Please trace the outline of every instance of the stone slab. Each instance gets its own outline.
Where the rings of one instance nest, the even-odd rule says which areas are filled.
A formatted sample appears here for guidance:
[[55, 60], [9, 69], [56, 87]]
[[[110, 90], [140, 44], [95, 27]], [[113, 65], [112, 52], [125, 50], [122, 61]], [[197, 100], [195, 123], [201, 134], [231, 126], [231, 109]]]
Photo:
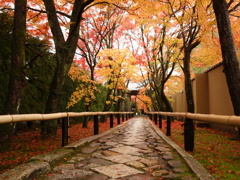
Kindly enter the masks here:
[[144, 164], [138, 161], [131, 161], [129, 162], [128, 162], [125, 164], [133, 167], [136, 168], [143, 168], [146, 166]]
[[66, 169], [68, 170], [64, 170], [60, 173], [64, 176], [64, 179], [68, 179], [69, 177], [69, 179], [73, 177], [75, 178], [79, 178], [85, 176], [93, 174], [93, 173], [92, 171], [88, 171], [79, 169], [75, 169], [71, 170], [72, 169]]
[[134, 147], [128, 146], [121, 146], [123, 147], [119, 147], [110, 149], [112, 151], [113, 151], [124, 154], [134, 154], [139, 151], [139, 149]]
[[124, 155], [109, 156], [104, 157], [104, 155], [102, 158], [109, 160], [116, 163], [125, 163], [131, 161], [135, 161], [141, 159], [141, 157], [129, 155], [127, 154], [122, 154]]
[[106, 145], [109, 146], [115, 146], [119, 144], [115, 142], [114, 142], [106, 142]]
[[141, 159], [140, 162], [148, 166], [158, 165], [159, 164], [157, 160], [147, 159]]
[[160, 176], [168, 174], [170, 173], [166, 170], [158, 170], [160, 171], [156, 171], [152, 173], [154, 175], [152, 176], [158, 177], [162, 177]]
[[136, 176], [131, 176], [125, 180], [157, 180], [155, 178], [148, 175], [134, 175]]
[[87, 176], [80, 178], [83, 180], [108, 180], [109, 179], [108, 176], [96, 173], [92, 173], [94, 174], [88, 175]]
[[120, 153], [108, 150], [106, 150], [102, 152], [103, 155], [108, 156], [120, 155]]
[[83, 152], [81, 153], [90, 154], [97, 150], [97, 148], [93, 147], [84, 147], [80, 150]]
[[93, 170], [108, 176], [112, 178], [118, 178], [132, 175], [137, 174], [142, 174], [143, 172], [133, 168], [127, 166], [123, 164], [114, 164], [116, 165], [105, 166], [93, 168], [91, 169]]
[[113, 163], [109, 161], [99, 158], [92, 158], [91, 160], [90, 158], [90, 163], [102, 164], [100, 165], [104, 166], [109, 165], [113, 165]]

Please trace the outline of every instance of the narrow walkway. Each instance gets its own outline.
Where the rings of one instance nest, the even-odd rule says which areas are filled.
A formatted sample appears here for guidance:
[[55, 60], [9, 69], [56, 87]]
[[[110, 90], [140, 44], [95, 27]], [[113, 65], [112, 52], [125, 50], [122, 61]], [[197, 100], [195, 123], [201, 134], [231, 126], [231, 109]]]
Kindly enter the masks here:
[[73, 156], [66, 158], [60, 163], [53, 167], [51, 172], [34, 178], [38, 180], [57, 180], [61, 179], [76, 180], [82, 179], [91, 180], [111, 180], [115, 179], [128, 180], [143, 180], [166, 179], [174, 179], [189, 180], [198, 179], [196, 176], [188, 167], [176, 152], [162, 139], [158, 135], [154, 130], [149, 122], [146, 118], [138, 117], [140, 118], [134, 118], [115, 130], [111, 133], [95, 140], [80, 148], [78, 152]]

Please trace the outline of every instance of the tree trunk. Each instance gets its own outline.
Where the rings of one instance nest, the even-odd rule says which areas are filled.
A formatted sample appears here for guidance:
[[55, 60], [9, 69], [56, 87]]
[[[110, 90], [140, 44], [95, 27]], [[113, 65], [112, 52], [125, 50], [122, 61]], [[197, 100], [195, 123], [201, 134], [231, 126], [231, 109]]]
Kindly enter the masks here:
[[173, 112], [173, 109], [169, 101], [164, 92], [163, 90], [161, 97], [161, 98], [164, 103], [166, 113], [167, 112]]
[[234, 43], [229, 17], [227, 4], [225, 0], [212, 0], [213, 4], [213, 7], [215, 14], [217, 22], [218, 30], [219, 34], [222, 53], [224, 72], [226, 77], [227, 83], [233, 106], [235, 115], [239, 116], [240, 114], [240, 78], [239, 63], [237, 57], [235, 48]]
[[[190, 73], [190, 60], [191, 50], [185, 50], [184, 55], [184, 66], [185, 84], [185, 88], [187, 107], [187, 112], [195, 113], [194, 112], [194, 102], [192, 88]], [[184, 138], [185, 150], [188, 151], [193, 151], [194, 147], [194, 124], [192, 119], [187, 119], [189, 118], [185, 119], [184, 128]]]
[[[53, 113], [58, 112], [63, 92], [63, 87], [74, 56], [77, 45], [79, 35], [80, 23], [82, 19], [82, 14], [86, 6], [87, 6], [95, 0], [78, 1], [74, 1], [74, 5], [72, 10], [71, 19], [71, 23], [67, 40], [66, 41], [62, 31], [58, 20], [56, 8], [53, 0], [43, 0], [47, 13], [49, 23], [53, 37], [56, 50], [57, 67], [55, 73], [51, 86], [45, 112], [48, 113]], [[58, 126], [57, 120], [51, 120], [53, 121], [44, 122], [42, 128], [42, 134], [56, 135], [57, 129], [57, 124]]]
[[116, 103], [115, 108], [116, 106], [115, 111], [118, 112], [124, 111], [124, 99], [123, 98], [124, 98], [126, 93], [124, 92], [120, 89], [118, 91], [117, 89], [117, 94], [118, 92], [117, 96], [121, 96], [122, 98], [119, 98], [117, 102]]
[[[27, 0], [15, 0], [14, 24], [13, 28], [12, 47], [12, 53], [11, 66], [10, 79], [8, 93], [5, 104], [4, 114], [18, 114], [23, 90], [25, 86], [25, 75], [23, 70], [25, 65], [25, 52], [26, 30], [26, 6]], [[7, 150], [10, 146], [11, 141], [11, 137], [14, 132], [16, 124], [8, 124], [0, 125], [0, 151]]]
[[[87, 128], [88, 124], [89, 120], [90, 122], [91, 117], [87, 116], [85, 116], [83, 120], [82, 128], [83, 126], [83, 128]], [[86, 105], [86, 112], [89, 112], [90, 110], [90, 105]]]
[[[106, 98], [103, 110], [103, 112], [109, 111], [112, 106], [112, 103], [109, 104], [106, 102], [111, 101], [112, 101], [110, 97], [110, 96], [112, 93], [113, 89], [109, 89], [108, 87], [107, 92]], [[101, 116], [100, 122], [101, 121], [102, 122], [106, 122], [106, 117], [105, 116]]]
[[[50, 89], [49, 96], [46, 105], [45, 113], [55, 113], [59, 111], [60, 107], [60, 103], [62, 98], [63, 92], [63, 87], [68, 74], [68, 72], [71, 66], [71, 62], [67, 61], [67, 60], [72, 59], [75, 51], [72, 52], [67, 49], [62, 48], [64, 49], [58, 50], [60, 51], [57, 50], [56, 56], [58, 64], [57, 65], [53, 79]], [[55, 135], [57, 131], [58, 121], [56, 120], [52, 120], [48, 121], [44, 121], [42, 124], [42, 129], [41, 134], [44, 135], [48, 134], [49, 135]]]
[[193, 96], [191, 80], [190, 71], [190, 57], [191, 51], [187, 50], [184, 53], [184, 70], [185, 90], [186, 96], [187, 112], [195, 113], [194, 112], [194, 100]]
[[[87, 128], [88, 124], [88, 123], [91, 119], [91, 117], [84, 117], [82, 125], [83, 128]], [[91, 100], [86, 106], [86, 112], [90, 112], [92, 104], [93, 103], [90, 95], [89, 94], [89, 99], [91, 99]], [[91, 69], [91, 80], [94, 81], [94, 69], [95, 68]], [[94, 85], [92, 82], [90, 86], [93, 87]]]

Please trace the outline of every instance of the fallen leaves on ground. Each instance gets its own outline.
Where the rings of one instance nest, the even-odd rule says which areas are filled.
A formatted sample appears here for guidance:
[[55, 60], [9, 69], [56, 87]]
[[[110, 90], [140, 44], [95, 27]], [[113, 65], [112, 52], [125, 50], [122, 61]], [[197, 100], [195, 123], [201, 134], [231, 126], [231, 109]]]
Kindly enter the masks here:
[[[32, 131], [21, 133], [13, 137], [10, 151], [2, 153], [0, 153], [0, 174], [5, 172], [21, 164], [28, 162], [30, 158], [38, 155], [53, 151], [53, 150], [60, 149], [62, 141], [61, 134], [62, 134], [61, 127], [59, 127], [57, 132], [57, 136], [53, 137], [42, 137], [40, 133], [40, 129]], [[82, 124], [72, 124], [69, 128], [69, 143], [75, 142], [83, 138], [91, 136], [94, 134], [93, 121], [90, 121], [87, 128], [82, 128]], [[110, 129], [110, 121], [109, 119], [104, 123], [99, 122], [99, 133], [101, 133], [109, 129]], [[114, 128], [117, 124], [117, 119], [114, 119]]]

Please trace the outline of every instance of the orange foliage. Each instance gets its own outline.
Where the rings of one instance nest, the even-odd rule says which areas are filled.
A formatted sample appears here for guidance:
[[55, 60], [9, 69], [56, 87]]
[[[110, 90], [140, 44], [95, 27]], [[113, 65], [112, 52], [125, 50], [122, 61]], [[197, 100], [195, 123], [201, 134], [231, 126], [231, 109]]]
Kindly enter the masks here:
[[[143, 74], [147, 74], [147, 63], [153, 59], [157, 54], [156, 50], [158, 46], [152, 46], [153, 44], [140, 41], [139, 26], [143, 25], [148, 36], [144, 38], [158, 45], [161, 43], [153, 34], [159, 35], [161, 28], [165, 25], [168, 38], [163, 43], [167, 48], [174, 42], [178, 44], [177, 48], [179, 51], [183, 42], [180, 42], [180, 35], [179, 37], [180, 25], [187, 32], [189, 24], [194, 22], [188, 21], [193, 18], [202, 27], [197, 37], [201, 43], [192, 53], [191, 65], [202, 71], [214, 64], [222, 59], [214, 13], [209, 0], [194, 1], [192, 0], [170, 0], [162, 1], [140, 0], [135, 1], [119, 0], [95, 0], [87, 9], [83, 16], [85, 18], [82, 22], [83, 25], [86, 18], [89, 22], [92, 18], [96, 26], [90, 34], [88, 44], [97, 42], [96, 31], [103, 31], [107, 29], [110, 33], [108, 27], [116, 22], [118, 30], [114, 41], [115, 45], [125, 47], [134, 54], [135, 59], [131, 64], [137, 67], [142, 66]], [[30, 0], [28, 3], [28, 13], [27, 21], [28, 33], [39, 38], [48, 40], [50, 46], [52, 41], [52, 36], [47, 19], [43, 2], [39, 0]], [[58, 19], [65, 37], [66, 38], [69, 32], [69, 27], [72, 23], [69, 18], [73, 6], [74, 0], [59, 0], [55, 2], [56, 10], [62, 13], [58, 13]], [[228, 7], [231, 20], [233, 33], [238, 57], [240, 57], [240, 35], [239, 26], [240, 20], [239, 16], [240, 14], [239, 7], [235, 8], [238, 2], [237, 0], [232, 1], [228, 0], [232, 4]], [[125, 68], [123, 63], [122, 67], [126, 69], [120, 74], [115, 74], [114, 82], [118, 84], [118, 88], [126, 89], [126, 81], [130, 79], [136, 82], [141, 82], [146, 76], [141, 78], [139, 74], [133, 72], [138, 71], [140, 74], [140, 70], [135, 70], [131, 66]], [[182, 78], [174, 76], [168, 80], [165, 92], [169, 95], [172, 93], [180, 91], [177, 87], [183, 88], [178, 84], [182, 84]], [[102, 72], [98, 71], [98, 78], [104, 81], [108, 81], [110, 68], [98, 62]], [[2, 10], [13, 14], [14, 0], [2, 0], [0, 7]], [[81, 81], [88, 84], [94, 83], [89, 80], [86, 73], [81, 75]], [[83, 97], [80, 94], [75, 94], [72, 101], [75, 102]], [[102, 22], [111, 16], [113, 21], [108, 20], [110, 22], [105, 24]], [[197, 13], [196, 17], [190, 12], [194, 9]], [[171, 59], [172, 63], [176, 61], [177, 55]], [[94, 10], [89, 7], [97, 3]], [[93, 92], [88, 91], [91, 95], [94, 99]], [[70, 74], [77, 71], [70, 70]], [[121, 10], [116, 10], [116, 7], [120, 7]], [[87, 31], [90, 26], [84, 27]], [[88, 86], [79, 89], [88, 89]], [[114, 73], [120, 72], [118, 68]], [[106, 46], [106, 43], [98, 46]], [[142, 46], [146, 46], [144, 51]], [[96, 43], [93, 47], [97, 48]], [[110, 13], [116, 13], [115, 16]], [[168, 6], [172, 3], [172, 7]], [[135, 77], [131, 79], [133, 74]], [[121, 45], [120, 41], [124, 42]], [[178, 53], [175, 50], [175, 55]], [[179, 59], [183, 58], [180, 55]], [[88, 49], [83, 49], [84, 51]]]

